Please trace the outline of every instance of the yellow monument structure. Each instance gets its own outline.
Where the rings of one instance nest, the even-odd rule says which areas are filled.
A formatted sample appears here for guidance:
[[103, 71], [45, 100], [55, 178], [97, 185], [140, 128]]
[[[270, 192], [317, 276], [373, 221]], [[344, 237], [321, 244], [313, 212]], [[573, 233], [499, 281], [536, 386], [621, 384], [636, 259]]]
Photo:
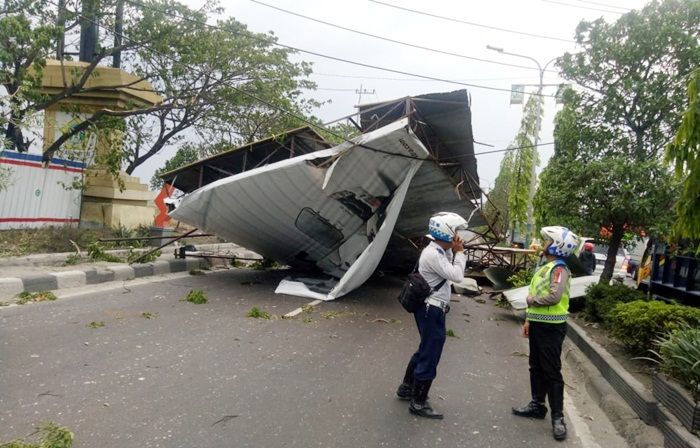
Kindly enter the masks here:
[[[156, 193], [150, 192], [147, 185], [140, 182], [139, 178], [129, 175], [122, 171], [117, 179], [104, 169], [100, 169], [100, 159], [113, 151], [121, 150], [123, 142], [123, 131], [111, 130], [107, 132], [87, 132], [73, 138], [62, 145], [62, 151], [86, 161], [88, 167], [85, 172], [80, 219], [80, 225], [84, 227], [112, 227], [123, 226], [131, 228], [141, 225], [152, 225], [157, 211], [153, 203]], [[161, 102], [162, 98], [154, 92], [150, 84], [118, 68], [98, 66], [84, 87], [90, 91], [64, 98], [47, 109], [44, 116], [43, 145], [44, 151], [73, 125], [81, 122], [99, 109], [124, 110], [149, 107]], [[65, 86], [80, 78], [89, 64], [85, 62], [48, 60], [44, 69], [42, 90], [49, 94], [55, 94], [63, 90]]]

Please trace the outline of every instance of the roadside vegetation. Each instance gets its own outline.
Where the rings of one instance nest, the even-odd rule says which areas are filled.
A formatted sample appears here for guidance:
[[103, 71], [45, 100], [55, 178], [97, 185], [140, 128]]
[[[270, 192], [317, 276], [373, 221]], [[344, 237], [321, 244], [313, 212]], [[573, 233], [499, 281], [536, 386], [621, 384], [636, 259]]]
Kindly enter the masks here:
[[598, 325], [615, 341], [623, 347], [628, 357], [649, 362], [648, 367], [657, 368], [679, 382], [698, 400], [700, 393], [700, 308], [656, 300], [648, 300], [644, 293], [619, 284], [607, 285], [596, 284], [589, 287], [586, 292], [583, 316], [590, 324]]

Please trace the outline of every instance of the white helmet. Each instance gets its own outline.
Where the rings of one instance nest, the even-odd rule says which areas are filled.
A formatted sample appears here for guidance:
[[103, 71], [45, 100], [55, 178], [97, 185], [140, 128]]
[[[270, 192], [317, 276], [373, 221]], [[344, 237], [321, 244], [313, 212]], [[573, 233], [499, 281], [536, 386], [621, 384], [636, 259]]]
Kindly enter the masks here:
[[569, 230], [568, 228], [560, 226], [548, 226], [541, 229], [541, 235], [546, 246], [547, 241], [552, 241], [546, 252], [551, 255], [561, 258], [567, 258], [578, 247], [579, 241], [579, 237]]
[[446, 212], [440, 212], [430, 218], [429, 225], [429, 232], [428, 236], [441, 241], [451, 242], [459, 230], [467, 230], [468, 222], [456, 213]]

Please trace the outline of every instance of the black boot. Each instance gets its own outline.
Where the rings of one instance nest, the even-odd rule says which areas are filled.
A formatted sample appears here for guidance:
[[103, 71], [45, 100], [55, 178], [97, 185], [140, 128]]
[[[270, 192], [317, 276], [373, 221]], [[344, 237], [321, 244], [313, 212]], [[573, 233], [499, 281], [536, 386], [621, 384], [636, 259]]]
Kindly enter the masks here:
[[553, 436], [555, 440], [560, 441], [565, 440], [567, 436], [567, 428], [564, 419], [563, 415], [559, 415], [555, 416], [553, 414], [552, 421], [552, 426]]
[[547, 409], [544, 403], [540, 403], [533, 400], [525, 406], [517, 408], [512, 408], [512, 413], [518, 416], [540, 419], [544, 419], [547, 413]]
[[564, 389], [564, 385], [563, 381], [555, 381], [550, 384], [548, 394], [549, 402], [551, 410], [553, 435], [554, 439], [560, 441], [566, 439], [567, 435], [567, 429], [564, 420], [563, 409]]
[[411, 400], [409, 407], [409, 411], [413, 414], [423, 417], [433, 419], [442, 419], [444, 414], [437, 413], [432, 409], [427, 400], [428, 392], [432, 384], [432, 380], [425, 381], [415, 380], [414, 385], [414, 396]]
[[412, 399], [414, 395], [413, 384], [414, 380], [413, 375], [415, 368], [415, 364], [410, 361], [406, 369], [404, 378], [402, 384], [398, 388], [396, 393], [399, 399], [404, 400], [408, 400]]

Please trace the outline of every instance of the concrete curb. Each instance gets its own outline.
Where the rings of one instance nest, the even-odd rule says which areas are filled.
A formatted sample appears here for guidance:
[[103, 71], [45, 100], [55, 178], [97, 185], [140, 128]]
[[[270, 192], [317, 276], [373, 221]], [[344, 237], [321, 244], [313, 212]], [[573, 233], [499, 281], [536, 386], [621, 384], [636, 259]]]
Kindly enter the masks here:
[[196, 259], [184, 259], [158, 260], [152, 263], [141, 263], [129, 265], [116, 265], [103, 268], [90, 267], [83, 270], [78, 270], [40, 273], [19, 277], [12, 277], [0, 278], [0, 299], [11, 299], [21, 292], [32, 292], [49, 291], [97, 284], [112, 281], [124, 281], [139, 278], [204, 268], [209, 267], [207, 259], [198, 258]]
[[700, 448], [700, 441], [683, 427], [671, 413], [667, 411], [643, 385], [624, 369], [621, 364], [600, 345], [588, 337], [583, 329], [574, 322], [569, 321], [567, 336], [592, 363], [606, 381], [596, 381], [595, 376], [589, 378], [586, 385], [592, 389], [592, 394], [599, 400], [601, 407], [612, 420], [620, 420], [621, 425], [615, 425], [625, 438], [637, 446], [657, 446], [647, 437], [648, 431], [639, 432], [641, 428], [626, 424], [630, 420], [624, 416], [624, 411], [610, 393], [612, 389], [626, 402], [645, 423], [658, 427], [663, 435], [663, 447], [668, 448]]

